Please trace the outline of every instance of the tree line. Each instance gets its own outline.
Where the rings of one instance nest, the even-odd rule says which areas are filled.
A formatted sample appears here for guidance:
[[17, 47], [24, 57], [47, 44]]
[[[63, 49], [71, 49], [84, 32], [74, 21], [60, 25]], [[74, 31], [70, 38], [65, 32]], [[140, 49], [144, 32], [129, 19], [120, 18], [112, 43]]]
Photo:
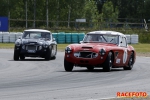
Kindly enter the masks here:
[[[10, 19], [21, 20], [29, 20], [33, 21], [37, 20], [50, 21], [66, 21], [68, 22], [75, 21], [75, 19], [86, 19], [87, 22], [102, 22], [107, 21], [104, 19], [115, 22], [117, 21], [122, 22], [127, 20], [125, 19], [135, 19], [130, 21], [136, 22], [139, 21], [139, 23], [142, 19], [146, 19], [146, 21], [149, 21], [150, 17], [150, 10], [149, 12], [150, 6], [150, 0], [0, 0], [0, 16], [6, 16], [10, 18]], [[18, 23], [13, 23], [12, 22], [13, 26], [17, 26], [18, 25]], [[20, 25], [25, 23], [19, 23], [19, 24]], [[40, 24], [42, 23], [38, 23], [36, 24]]]

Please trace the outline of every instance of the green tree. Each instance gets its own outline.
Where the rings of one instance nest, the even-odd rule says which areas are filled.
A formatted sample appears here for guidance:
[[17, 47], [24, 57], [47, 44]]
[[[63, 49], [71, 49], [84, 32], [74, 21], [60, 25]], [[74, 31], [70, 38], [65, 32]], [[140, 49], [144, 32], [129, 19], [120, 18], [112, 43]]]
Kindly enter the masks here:
[[114, 7], [111, 1], [108, 2], [106, 2], [103, 7], [102, 10], [102, 12], [101, 16], [104, 18], [115, 21], [118, 17], [118, 14], [119, 12], [116, 6], [115, 10], [114, 11]]
[[98, 15], [99, 15], [96, 4], [94, 1], [84, 0], [86, 1], [84, 5], [83, 14], [83, 18], [86, 18], [88, 22], [89, 20], [90, 22], [90, 20], [94, 22], [97, 21], [98, 23]]
[[115, 10], [114, 7], [111, 1], [108, 1], [103, 5], [102, 12], [100, 15], [100, 20], [102, 28], [104, 24], [105, 26], [104, 22], [105, 24], [106, 22], [106, 26], [110, 25], [110, 23], [112, 23], [117, 22], [119, 11], [116, 6]]

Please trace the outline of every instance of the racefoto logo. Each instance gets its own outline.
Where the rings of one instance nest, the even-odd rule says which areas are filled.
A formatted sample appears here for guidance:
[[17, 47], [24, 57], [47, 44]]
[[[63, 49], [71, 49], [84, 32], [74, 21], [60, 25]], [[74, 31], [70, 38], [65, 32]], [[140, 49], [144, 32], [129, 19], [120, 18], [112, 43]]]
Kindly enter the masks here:
[[149, 95], [145, 92], [117, 92], [116, 96], [117, 94], [117, 97], [122, 98], [130, 98], [134, 97], [141, 98], [145, 98]]

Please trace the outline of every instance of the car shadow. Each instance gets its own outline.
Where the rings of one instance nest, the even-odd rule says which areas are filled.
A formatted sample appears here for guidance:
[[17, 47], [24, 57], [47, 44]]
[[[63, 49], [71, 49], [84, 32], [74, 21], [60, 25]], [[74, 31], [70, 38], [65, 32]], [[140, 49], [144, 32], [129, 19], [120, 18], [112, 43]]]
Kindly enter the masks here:
[[[49, 61], [51, 60], [39, 59], [26, 59], [22, 60], [16, 60], [19, 61]], [[7, 60], [10, 61], [15, 61], [13, 60]]]
[[[102, 70], [104, 69], [94, 69], [91, 71], [90, 71], [86, 69], [76, 69], [70, 72], [103, 72], [108, 73]], [[114, 68], [109, 72], [113, 72], [124, 71], [123, 68]], [[66, 71], [60, 71], [63, 72], [68, 72]]]

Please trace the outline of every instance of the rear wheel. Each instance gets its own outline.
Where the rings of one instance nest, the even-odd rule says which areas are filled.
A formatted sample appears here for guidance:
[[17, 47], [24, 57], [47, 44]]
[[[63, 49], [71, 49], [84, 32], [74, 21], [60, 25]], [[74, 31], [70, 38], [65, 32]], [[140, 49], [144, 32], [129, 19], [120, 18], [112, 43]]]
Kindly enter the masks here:
[[14, 51], [14, 57], [13, 57], [15, 61], [18, 60], [19, 60], [19, 51], [15, 50]]
[[131, 70], [133, 68], [134, 60], [134, 53], [132, 52], [129, 59], [128, 66], [123, 68], [125, 69], [123, 70]]
[[53, 57], [50, 58], [53, 60], [57, 59], [56, 58], [57, 50], [57, 46], [54, 50], [55, 53]]
[[108, 72], [110, 72], [113, 65], [113, 57], [112, 52], [109, 52], [103, 67], [103, 71]]
[[64, 67], [65, 71], [72, 71], [73, 69], [74, 64], [69, 62], [64, 59]]

